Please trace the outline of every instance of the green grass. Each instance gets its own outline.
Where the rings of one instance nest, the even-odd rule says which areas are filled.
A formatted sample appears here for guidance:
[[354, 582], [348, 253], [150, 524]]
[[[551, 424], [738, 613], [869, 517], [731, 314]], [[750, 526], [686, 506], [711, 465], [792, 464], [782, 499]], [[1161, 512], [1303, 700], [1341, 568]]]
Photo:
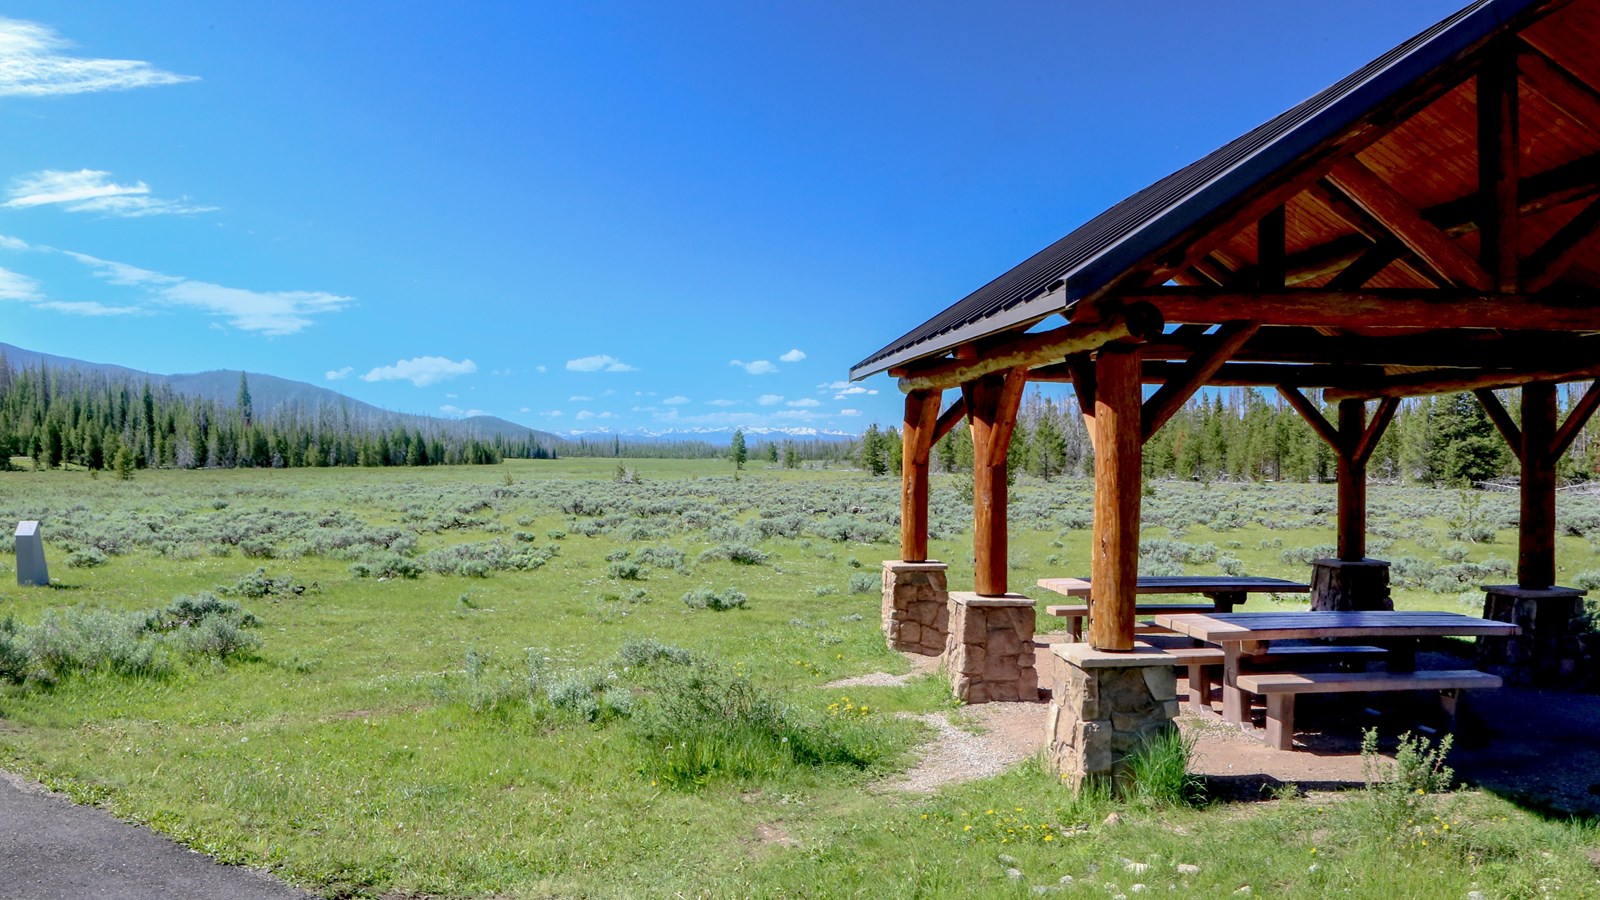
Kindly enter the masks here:
[[[1070, 890], [1106, 895], [1106, 883], [1211, 896], [1251, 884], [1256, 895], [1540, 896], [1541, 886], [1600, 893], [1582, 849], [1596, 840], [1591, 827], [1548, 821], [1471, 791], [1435, 798], [1423, 831], [1379, 832], [1357, 803], [1292, 800], [1200, 807], [1074, 797], [1036, 763], [925, 798], [873, 792], [881, 775], [905, 764], [917, 730], [892, 715], [950, 709], [947, 690], [931, 677], [902, 688], [824, 689], [834, 678], [907, 668], [881, 641], [877, 593], [851, 590], [896, 554], [898, 484], [846, 471], [749, 469], [736, 482], [726, 462], [630, 459], [643, 484], [617, 485], [614, 460], [560, 460], [479, 468], [141, 472], [129, 483], [75, 472], [0, 473], [0, 519], [43, 518], [54, 589], [15, 589], [12, 556], [0, 554], [0, 613], [32, 626], [57, 609], [150, 610], [184, 595], [229, 588], [260, 623], [261, 647], [246, 659], [185, 661], [158, 677], [92, 672], [45, 685], [0, 688], [0, 751], [9, 765], [228, 861], [260, 866], [328, 895], [396, 892], [448, 896], [775, 896], [1020, 896], [1072, 874]], [[1333, 486], [1160, 484], [1146, 500], [1146, 538], [1188, 544], [1190, 574], [1217, 573], [1229, 556], [1247, 573], [1305, 579], [1292, 551], [1332, 542]], [[628, 640], [653, 639], [715, 662], [723, 682], [709, 695], [743, 711], [778, 703], [783, 716], [751, 715], [749, 728], [694, 732], [716, 745], [675, 769], [644, 719], [554, 712], [529, 683], [531, 652], [547, 678], [575, 673], [626, 689], [647, 706], [652, 684], [617, 656]], [[1378, 487], [1371, 492], [1377, 557], [1445, 564], [1515, 559], [1514, 498]], [[1086, 574], [1088, 485], [1021, 481], [1012, 497], [1011, 585], [1028, 593], [1038, 576]], [[935, 480], [933, 555], [950, 562], [952, 587], [972, 583], [969, 512], [943, 475]], [[449, 575], [359, 577], [352, 569], [388, 553], [419, 562], [448, 547], [460, 560], [496, 560]], [[1564, 533], [1559, 550], [1563, 583], [1600, 566], [1587, 536]], [[1395, 592], [1400, 607], [1476, 610], [1470, 597], [1409, 586]], [[785, 729], [822, 729], [839, 743], [784, 750]], [[707, 777], [664, 778], [697, 760], [745, 762]], [[1494, 543], [1450, 540], [1465, 519], [1492, 523]], [[743, 608], [695, 608], [682, 597], [740, 592]], [[844, 693], [870, 712], [827, 725]], [[64, 559], [93, 546], [106, 563], [74, 569]], [[1589, 513], [1585, 499], [1562, 497], [1564, 516]]]

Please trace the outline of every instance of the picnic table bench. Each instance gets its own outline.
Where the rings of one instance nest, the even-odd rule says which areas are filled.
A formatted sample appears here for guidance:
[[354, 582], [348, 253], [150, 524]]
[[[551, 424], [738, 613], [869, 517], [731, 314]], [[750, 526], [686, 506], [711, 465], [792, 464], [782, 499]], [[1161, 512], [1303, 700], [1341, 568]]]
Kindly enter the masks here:
[[[1173, 594], [1201, 594], [1209, 599], [1204, 603], [1137, 603], [1137, 614], [1154, 614], [1231, 612], [1235, 606], [1244, 603], [1249, 593], [1307, 593], [1311, 590], [1308, 584], [1273, 578], [1240, 576], [1141, 576], [1137, 579], [1136, 593], [1142, 595]], [[1092, 598], [1092, 588], [1089, 578], [1038, 578], [1037, 586], [1071, 598]], [[1082, 639], [1082, 620], [1090, 615], [1090, 603], [1046, 605], [1047, 614], [1067, 619], [1069, 632], [1075, 641]]]
[[[1266, 697], [1267, 742], [1280, 750], [1292, 747], [1294, 697], [1301, 693], [1439, 690], [1448, 714], [1454, 715], [1459, 690], [1500, 686], [1500, 678], [1473, 670], [1414, 671], [1415, 643], [1420, 638], [1437, 636], [1516, 635], [1516, 625], [1446, 612], [1336, 612], [1310, 612], [1179, 614], [1156, 615], [1156, 623], [1177, 633], [1219, 646], [1223, 654], [1223, 719], [1242, 726], [1248, 725], [1247, 693]], [[1270, 642], [1277, 639], [1357, 638], [1386, 645], [1391, 658], [1386, 672], [1277, 673], [1241, 672], [1244, 657], [1271, 653]]]

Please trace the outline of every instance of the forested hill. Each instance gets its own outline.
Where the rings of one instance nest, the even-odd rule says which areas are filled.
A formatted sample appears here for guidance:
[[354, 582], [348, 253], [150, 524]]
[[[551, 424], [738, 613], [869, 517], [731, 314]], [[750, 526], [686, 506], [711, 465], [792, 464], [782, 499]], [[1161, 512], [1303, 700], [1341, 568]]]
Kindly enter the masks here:
[[[430, 465], [497, 462], [506, 457], [547, 457], [554, 453], [554, 437], [505, 422], [506, 429], [491, 434], [480, 417], [471, 423], [389, 412], [316, 387], [267, 376], [238, 373], [206, 373], [200, 376], [164, 376], [113, 366], [81, 363], [0, 344], [0, 467], [9, 467], [13, 456], [31, 457], [36, 466], [82, 465], [94, 470], [114, 467], [124, 477], [143, 467], [257, 467]], [[175, 383], [198, 378], [202, 389], [193, 394], [182, 392]], [[231, 380], [231, 390], [223, 394], [217, 382]]]
[[532, 439], [547, 447], [556, 445], [557, 436], [493, 416], [477, 416], [465, 419], [449, 419], [387, 410], [316, 385], [261, 373], [220, 370], [186, 374], [162, 374], [145, 372], [111, 364], [97, 363], [42, 353], [0, 342], [0, 354], [12, 370], [43, 367], [55, 370], [73, 370], [141, 383], [148, 379], [153, 386], [167, 385], [179, 396], [206, 400], [225, 407], [236, 403], [241, 373], [246, 376], [256, 413], [267, 416], [291, 408], [306, 415], [328, 407], [370, 427], [393, 426], [486, 438], [503, 437], [515, 440]]

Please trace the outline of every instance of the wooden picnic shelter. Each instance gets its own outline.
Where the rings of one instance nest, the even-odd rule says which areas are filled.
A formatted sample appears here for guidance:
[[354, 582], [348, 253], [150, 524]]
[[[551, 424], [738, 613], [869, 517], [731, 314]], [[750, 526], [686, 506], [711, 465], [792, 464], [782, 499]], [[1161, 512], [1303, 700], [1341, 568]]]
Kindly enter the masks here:
[[1008, 597], [1006, 452], [1028, 382], [1070, 382], [1079, 400], [1094, 448], [1093, 603], [1087, 643], [1097, 651], [1134, 651], [1143, 444], [1203, 386], [1271, 388], [1298, 411], [1337, 456], [1337, 561], [1359, 568], [1366, 561], [1366, 463], [1403, 397], [1472, 391], [1521, 463], [1520, 538], [1515, 595], [1578, 597], [1555, 585], [1555, 464], [1600, 403], [1600, 390], [1590, 389], [1560, 421], [1557, 385], [1600, 377], [1600, 0], [1478, 0], [1290, 110], [1119, 203], [864, 359], [850, 371], [853, 380], [888, 371], [905, 391], [901, 563], [928, 563], [929, 455], [934, 442], [965, 418], [973, 437], [975, 595]]

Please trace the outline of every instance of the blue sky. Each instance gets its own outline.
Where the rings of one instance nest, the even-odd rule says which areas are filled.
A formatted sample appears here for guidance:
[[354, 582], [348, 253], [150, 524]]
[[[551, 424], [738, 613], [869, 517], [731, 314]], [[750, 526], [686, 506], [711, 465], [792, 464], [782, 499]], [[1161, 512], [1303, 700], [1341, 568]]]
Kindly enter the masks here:
[[852, 431], [900, 419], [900, 393], [885, 375], [846, 386], [849, 366], [1120, 199], [1295, 103], [1460, 6], [1460, 0], [1273, 2], [886, 3], [158, 3], [10, 2], [0, 28], [0, 340], [36, 350], [162, 372], [242, 368], [325, 385], [389, 408], [443, 416], [483, 411], [548, 431], [774, 426]]

